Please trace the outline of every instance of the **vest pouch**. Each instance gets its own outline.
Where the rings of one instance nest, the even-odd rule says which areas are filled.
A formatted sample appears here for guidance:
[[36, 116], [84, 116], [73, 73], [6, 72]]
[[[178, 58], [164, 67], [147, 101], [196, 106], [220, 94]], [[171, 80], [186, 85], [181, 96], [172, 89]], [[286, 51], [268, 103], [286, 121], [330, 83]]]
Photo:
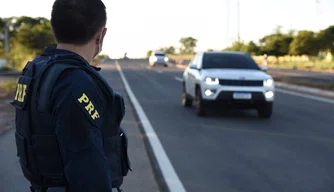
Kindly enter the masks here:
[[30, 90], [32, 79], [30, 76], [20, 76], [19, 80], [18, 80], [16, 92], [14, 100], [10, 103], [15, 109], [16, 111], [15, 126], [16, 124], [15, 139], [17, 150], [17, 155], [25, 177], [29, 179], [33, 177], [35, 170], [34, 171], [33, 159], [31, 155], [31, 139], [30, 141], [31, 131], [30, 113], [29, 109], [31, 90]]
[[121, 141], [121, 137], [118, 135], [116, 136], [109, 137], [104, 139], [104, 150], [107, 157], [109, 161], [111, 170], [112, 186], [114, 188], [120, 187], [122, 185], [123, 181], [122, 170], [121, 165], [122, 165]]
[[128, 154], [128, 139], [126, 134], [124, 130], [122, 128], [121, 131], [121, 137], [122, 157], [122, 175], [125, 176], [127, 175], [129, 170], [132, 171], [131, 166], [130, 160]]
[[61, 157], [60, 151], [58, 145], [58, 141], [56, 135], [32, 135], [32, 148], [36, 165], [38, 165], [38, 173], [42, 179], [44, 185], [54, 187], [59, 187], [66, 186], [67, 183], [64, 172], [59, 170], [63, 170], [63, 163]]
[[[17, 145], [25, 140], [27, 144], [30, 144], [29, 137], [30, 139], [32, 128], [31, 130], [30, 113], [29, 108], [31, 91], [30, 87], [32, 79], [31, 77], [27, 76], [21, 76], [18, 81], [17, 86], [16, 92], [15, 96], [14, 101], [11, 102], [11, 105], [15, 108], [16, 112], [15, 125], [16, 123], [16, 132], [17, 134], [16, 139], [20, 140], [22, 141], [17, 141]], [[26, 147], [25, 146], [26, 150], [28, 149], [27, 145]], [[24, 137], [22, 138], [19, 137]]]
[[21, 165], [26, 166], [28, 165], [28, 149], [27, 140], [21, 135], [17, 132], [15, 132], [15, 138], [17, 149], [17, 156], [21, 159], [19, 160]]
[[17, 132], [15, 132], [15, 138], [17, 149], [17, 155], [19, 158], [19, 162], [24, 176], [30, 181], [36, 183], [40, 182], [39, 179], [40, 178], [36, 178], [36, 174], [34, 171], [33, 166], [31, 162], [32, 158], [30, 154], [31, 154], [31, 147], [32, 146], [28, 145], [27, 139], [25, 138]]

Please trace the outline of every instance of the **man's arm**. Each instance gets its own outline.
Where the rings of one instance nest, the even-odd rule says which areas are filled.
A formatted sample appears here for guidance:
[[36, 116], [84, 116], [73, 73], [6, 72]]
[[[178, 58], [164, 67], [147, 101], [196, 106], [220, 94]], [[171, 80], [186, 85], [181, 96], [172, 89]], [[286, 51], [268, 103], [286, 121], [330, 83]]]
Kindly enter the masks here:
[[99, 96], [94, 89], [91, 83], [84, 74], [80, 75], [75, 75], [71, 74], [69, 80], [63, 80], [63, 83], [60, 82], [55, 90], [54, 110], [54, 118], [56, 125], [56, 134], [58, 138], [61, 152], [64, 163], [64, 170], [69, 183], [70, 191], [91, 192], [95, 191], [104, 192], [112, 192], [110, 169], [109, 162], [104, 153], [102, 135], [100, 127], [103, 118], [102, 110], [98, 101]]

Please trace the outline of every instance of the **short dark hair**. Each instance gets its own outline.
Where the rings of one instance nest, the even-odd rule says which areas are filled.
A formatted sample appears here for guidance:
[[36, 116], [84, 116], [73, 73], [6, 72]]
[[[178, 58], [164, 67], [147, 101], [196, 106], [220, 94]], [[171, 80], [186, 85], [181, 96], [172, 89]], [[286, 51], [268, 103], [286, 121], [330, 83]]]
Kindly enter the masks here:
[[106, 26], [107, 19], [106, 8], [104, 4], [101, 0], [56, 0], [53, 5], [52, 9], [51, 18], [51, 23], [54, 33], [55, 38], [58, 43], [67, 43], [71, 44], [82, 45], [87, 43], [91, 40], [101, 27]]

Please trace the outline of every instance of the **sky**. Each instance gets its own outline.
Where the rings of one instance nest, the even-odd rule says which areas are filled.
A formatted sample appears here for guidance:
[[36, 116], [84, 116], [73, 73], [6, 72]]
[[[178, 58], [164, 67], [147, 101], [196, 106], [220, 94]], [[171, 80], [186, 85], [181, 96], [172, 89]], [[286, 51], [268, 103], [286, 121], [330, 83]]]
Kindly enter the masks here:
[[[316, 6], [316, 0], [239, 0], [240, 4], [240, 21], [238, 25], [238, 0], [208, 0], [202, 1], [186, 0], [103, 0], [107, 8], [108, 19], [107, 24], [108, 31], [105, 39], [102, 53], [105, 53], [112, 57], [122, 57], [126, 51], [129, 57], [141, 57], [145, 56], [147, 51], [169, 46], [180, 47], [179, 38], [190, 36], [196, 38], [198, 41], [196, 50], [201, 51], [209, 49], [216, 49], [220, 50], [231, 44], [231, 42], [237, 38], [238, 28], [240, 25], [240, 38], [245, 41], [252, 40], [256, 42], [263, 36], [272, 32], [279, 24], [284, 32], [291, 29], [298, 30], [310, 30], [317, 31], [334, 24], [334, 0], [318, 0], [320, 6]], [[0, 0], [0, 17], [20, 16], [43, 17], [50, 19], [52, 5], [55, 0]]]

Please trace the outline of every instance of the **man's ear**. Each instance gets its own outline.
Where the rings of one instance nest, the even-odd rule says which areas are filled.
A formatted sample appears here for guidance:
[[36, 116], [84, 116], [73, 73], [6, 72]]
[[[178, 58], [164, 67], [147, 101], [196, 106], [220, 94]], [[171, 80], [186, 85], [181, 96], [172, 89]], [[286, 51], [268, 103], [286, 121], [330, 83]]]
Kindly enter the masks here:
[[100, 31], [97, 35], [96, 41], [96, 44], [98, 44], [102, 43], [104, 38], [106, 34], [107, 28], [103, 28], [105, 29], [102, 29], [102, 35]]
[[106, 34], [107, 30], [107, 28], [104, 28], [102, 32], [101, 40], [101, 44], [102, 43]]
[[54, 30], [51, 24], [51, 31], [53, 35], [55, 42], [58, 43], [55, 35]]

